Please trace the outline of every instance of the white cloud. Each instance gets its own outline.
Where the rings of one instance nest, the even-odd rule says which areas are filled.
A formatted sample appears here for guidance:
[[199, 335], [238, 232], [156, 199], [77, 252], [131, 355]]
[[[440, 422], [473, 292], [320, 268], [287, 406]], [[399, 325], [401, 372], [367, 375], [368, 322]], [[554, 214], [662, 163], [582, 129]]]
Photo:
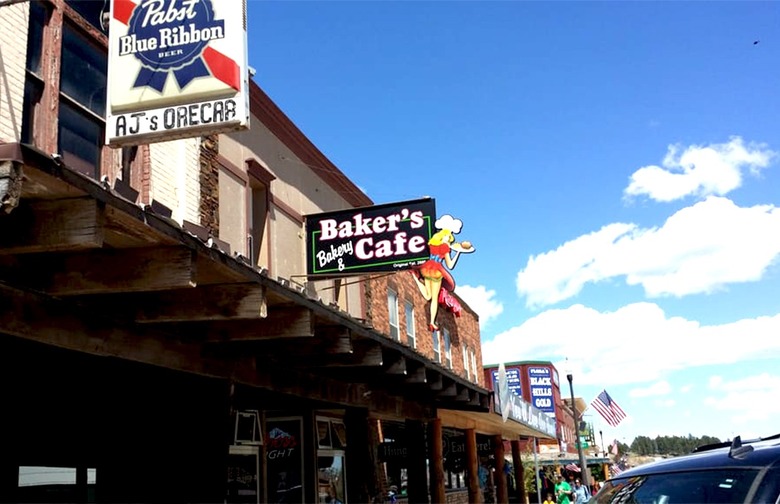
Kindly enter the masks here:
[[652, 165], [641, 168], [631, 175], [629, 184], [624, 193], [627, 197], [645, 195], [656, 201], [668, 202], [692, 195], [703, 197], [710, 195], [724, 195], [741, 186], [743, 174], [745, 170], [755, 174], [767, 166], [776, 154], [761, 144], [750, 143], [746, 146], [740, 137], [734, 137], [727, 143], [704, 146], [692, 145], [681, 151], [678, 146], [669, 146], [668, 151], [662, 162], [662, 167]]
[[482, 343], [484, 364], [525, 360], [548, 360], [554, 362], [563, 375], [567, 369], [561, 363], [566, 357], [578, 383], [585, 385], [610, 386], [645, 383], [664, 379], [670, 372], [707, 365], [726, 365], [749, 360], [780, 359], [780, 315], [741, 320], [721, 325], [702, 325], [698, 322], [680, 317], [668, 317], [658, 305], [646, 302], [627, 305], [613, 312], [602, 312], [580, 305], [545, 311], [517, 326], [497, 335], [492, 340]]
[[633, 224], [617, 223], [606, 225], [598, 231], [576, 238], [551, 251], [530, 257], [525, 268], [518, 273], [516, 280], [519, 295], [527, 296], [526, 305], [533, 308], [549, 305], [577, 295], [587, 283], [594, 283], [621, 276], [630, 285], [641, 285], [649, 297], [674, 296], [713, 292], [729, 284], [760, 280], [767, 268], [780, 256], [780, 208], [770, 205], [739, 207], [726, 198], [712, 196], [694, 205], [684, 208], [669, 217], [662, 227], [642, 229]]
[[730, 421], [744, 437], [751, 437], [766, 436], [775, 433], [745, 431], [751, 429], [753, 424], [771, 419], [776, 419], [780, 413], [780, 403], [777, 399], [780, 388], [780, 375], [771, 375], [767, 373], [729, 381], [719, 377], [711, 377], [709, 383], [712, 394], [704, 398], [704, 404], [711, 407], [723, 415], [728, 415]]
[[659, 381], [648, 387], [634, 389], [630, 391], [629, 396], [633, 398], [641, 398], [655, 396], [668, 395], [671, 391], [671, 385], [666, 381]]
[[488, 290], [483, 286], [478, 286], [474, 287], [466, 285], [460, 285], [456, 287], [456, 293], [479, 315], [480, 327], [484, 327], [490, 320], [494, 319], [503, 312], [503, 304], [493, 299], [496, 294], [495, 290]]

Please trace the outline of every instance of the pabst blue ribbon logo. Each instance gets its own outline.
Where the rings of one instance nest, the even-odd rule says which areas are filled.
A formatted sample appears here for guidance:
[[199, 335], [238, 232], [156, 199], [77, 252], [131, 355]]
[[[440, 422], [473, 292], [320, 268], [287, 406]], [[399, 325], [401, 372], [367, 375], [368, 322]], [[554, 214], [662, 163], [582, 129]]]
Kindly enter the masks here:
[[[172, 73], [180, 89], [184, 88], [195, 78], [213, 75], [237, 89], [239, 84], [229, 75], [218, 75], [238, 69], [235, 63], [217, 52], [205, 53], [210, 41], [224, 38], [224, 20], [215, 20], [212, 0], [143, 0], [137, 5], [131, 2], [116, 0], [114, 17], [127, 23], [127, 35], [119, 37], [119, 56], [133, 55], [141, 62], [142, 67], [133, 85], [134, 88], [148, 86], [162, 93], [168, 76]], [[127, 20], [122, 20], [122, 10], [131, 12]]]

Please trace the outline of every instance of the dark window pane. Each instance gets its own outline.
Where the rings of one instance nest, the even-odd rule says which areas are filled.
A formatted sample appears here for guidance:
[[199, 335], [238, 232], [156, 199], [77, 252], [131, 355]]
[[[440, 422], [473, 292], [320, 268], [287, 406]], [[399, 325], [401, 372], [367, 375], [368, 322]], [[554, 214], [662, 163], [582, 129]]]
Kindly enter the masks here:
[[26, 68], [30, 71], [40, 75], [41, 73], [41, 58], [43, 43], [43, 28], [47, 14], [46, 8], [44, 2], [30, 2], [30, 9], [29, 27], [28, 38], [28, 46]]
[[107, 56], [105, 51], [97, 47], [89, 40], [78, 32], [73, 26], [65, 23], [63, 32], [61, 79], [60, 87], [61, 91], [101, 117], [105, 115], [106, 87]]
[[[758, 469], [712, 469], [615, 479], [606, 484], [596, 499], [590, 501], [599, 504], [608, 504], [629, 502], [638, 504], [665, 503], [690, 503], [713, 504], [742, 503], [753, 486], [758, 473]], [[776, 495], [770, 500], [775, 501]]]
[[66, 3], [69, 5], [89, 23], [103, 32], [101, 21], [102, 13], [108, 10], [108, 0], [66, 0]]
[[27, 143], [32, 144], [34, 139], [34, 121], [35, 109], [41, 98], [43, 89], [43, 84], [34, 77], [28, 75], [25, 83], [24, 98], [24, 109], [22, 123], [21, 139], [22, 143]]
[[65, 100], [61, 100], [58, 132], [59, 150], [66, 165], [91, 177], [97, 177], [100, 164], [100, 158], [103, 136], [103, 123]]

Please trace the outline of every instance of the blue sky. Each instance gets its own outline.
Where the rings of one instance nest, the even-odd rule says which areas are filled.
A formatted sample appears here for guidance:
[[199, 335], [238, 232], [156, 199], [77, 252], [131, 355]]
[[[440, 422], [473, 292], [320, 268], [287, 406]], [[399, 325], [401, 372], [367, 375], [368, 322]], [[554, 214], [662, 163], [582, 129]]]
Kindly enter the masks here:
[[721, 437], [770, 435], [780, 431], [780, 210], [780, 2], [693, 2], [269, 1], [249, 0], [249, 64], [257, 70], [255, 80], [331, 161], [379, 204], [433, 195], [439, 215], [449, 213], [465, 223], [458, 238], [473, 242], [477, 252], [462, 257], [454, 271], [458, 293], [480, 314], [484, 361], [552, 360], [564, 375], [567, 360], [574, 375], [575, 393], [589, 401], [604, 387], [630, 416], [617, 428], [610, 428], [592, 408], [584, 414], [606, 438], [631, 442], [636, 435], [710, 435]]

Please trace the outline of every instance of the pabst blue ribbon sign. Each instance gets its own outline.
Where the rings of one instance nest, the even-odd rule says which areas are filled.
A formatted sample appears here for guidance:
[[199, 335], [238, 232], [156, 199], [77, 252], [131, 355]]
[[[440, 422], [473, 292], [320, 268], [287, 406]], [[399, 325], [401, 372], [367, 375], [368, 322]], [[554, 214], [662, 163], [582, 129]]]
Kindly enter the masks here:
[[113, 145], [126, 145], [227, 131], [247, 128], [249, 118], [246, 37], [245, 0], [112, 0], [109, 34], [109, 53], [107, 143]]

